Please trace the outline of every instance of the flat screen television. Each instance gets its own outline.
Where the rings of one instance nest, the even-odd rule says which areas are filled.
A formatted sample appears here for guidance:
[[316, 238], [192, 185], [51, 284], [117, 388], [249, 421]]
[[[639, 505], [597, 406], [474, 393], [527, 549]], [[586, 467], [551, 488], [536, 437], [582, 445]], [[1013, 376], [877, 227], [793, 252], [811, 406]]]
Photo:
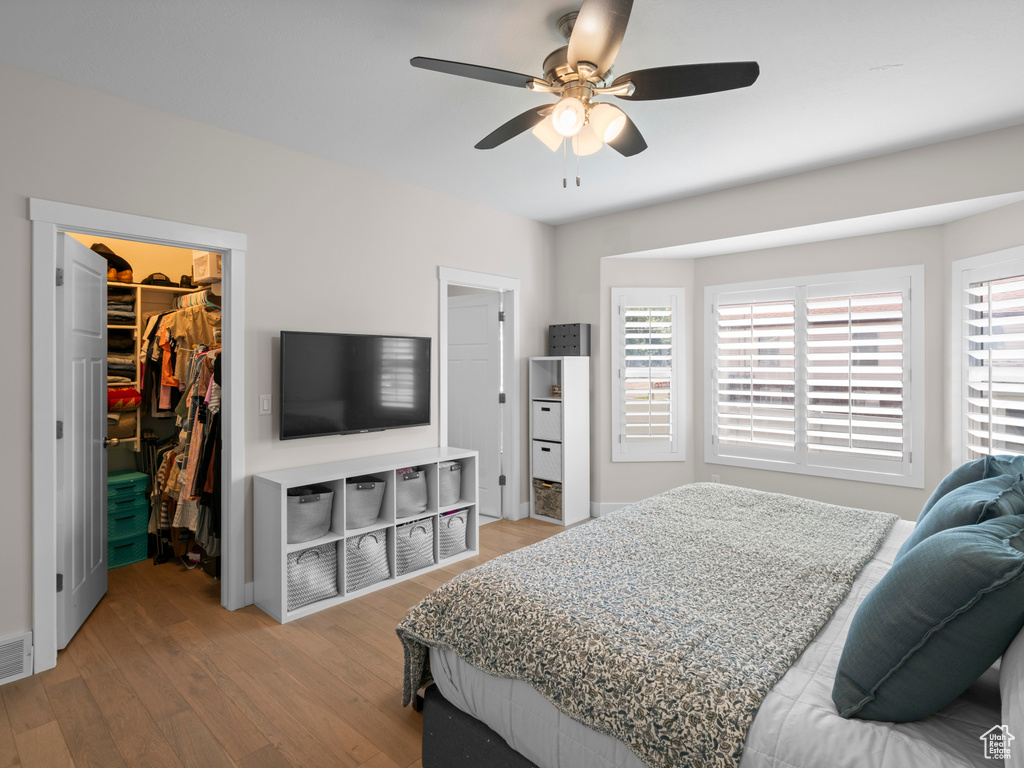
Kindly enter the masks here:
[[281, 331], [280, 339], [280, 440], [368, 432], [427, 425], [430, 421], [430, 338], [397, 336]]

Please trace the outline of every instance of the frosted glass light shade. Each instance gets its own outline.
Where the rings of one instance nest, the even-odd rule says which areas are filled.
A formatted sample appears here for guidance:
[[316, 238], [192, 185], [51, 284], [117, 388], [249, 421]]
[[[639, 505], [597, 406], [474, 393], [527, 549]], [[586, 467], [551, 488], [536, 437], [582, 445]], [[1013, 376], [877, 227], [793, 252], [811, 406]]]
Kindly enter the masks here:
[[604, 145], [589, 123], [574, 135], [571, 140], [574, 153], [579, 156], [586, 156], [597, 152]]
[[590, 113], [590, 124], [599, 138], [604, 142], [611, 142], [619, 135], [626, 123], [626, 116], [619, 108], [604, 102], [594, 105]]
[[558, 149], [564, 140], [563, 136], [555, 130], [550, 114], [536, 125], [532, 131], [533, 135], [546, 145], [550, 150], [554, 151]]
[[586, 116], [586, 110], [583, 102], [574, 97], [563, 97], [556, 105], [551, 115], [554, 127], [558, 133], [564, 136], [571, 136], [576, 134], [583, 126]]

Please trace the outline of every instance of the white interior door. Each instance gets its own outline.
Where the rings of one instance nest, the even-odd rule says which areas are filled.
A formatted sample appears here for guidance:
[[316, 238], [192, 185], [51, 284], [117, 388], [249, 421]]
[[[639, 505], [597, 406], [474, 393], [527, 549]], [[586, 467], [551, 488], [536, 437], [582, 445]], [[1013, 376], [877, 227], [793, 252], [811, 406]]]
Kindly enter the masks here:
[[63, 233], [58, 240], [57, 266], [63, 270], [63, 286], [58, 288], [57, 314], [58, 420], [63, 426], [63, 437], [58, 440], [56, 509], [58, 585], [57, 604], [57, 648], [64, 648], [107, 591], [106, 439], [106, 260]]
[[502, 412], [498, 397], [501, 390], [501, 356], [499, 310], [499, 294], [493, 290], [478, 293], [448, 297], [448, 444], [478, 451], [479, 491], [479, 510], [482, 515], [501, 518], [501, 493], [499, 482], [501, 467]]

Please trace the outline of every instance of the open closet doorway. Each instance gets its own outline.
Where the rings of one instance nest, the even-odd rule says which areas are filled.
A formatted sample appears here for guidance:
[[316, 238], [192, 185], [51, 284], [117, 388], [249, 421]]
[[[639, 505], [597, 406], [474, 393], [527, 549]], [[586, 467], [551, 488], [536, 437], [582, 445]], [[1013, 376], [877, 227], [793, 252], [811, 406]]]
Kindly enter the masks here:
[[440, 273], [440, 443], [478, 451], [480, 522], [484, 524], [503, 518], [519, 518], [518, 489], [519, 466], [517, 426], [518, 422], [518, 280], [441, 268]]
[[[54, 667], [63, 636], [77, 628], [59, 627], [58, 613], [66, 596], [54, 595], [52, 574], [57, 573], [58, 593], [75, 579], [83, 553], [89, 553], [92, 563], [108, 560], [109, 549], [97, 556], [95, 540], [77, 549], [72, 545], [80, 528], [75, 505], [84, 492], [95, 498], [95, 487], [107, 488], [105, 470], [144, 468], [147, 443], [159, 443], [162, 431], [144, 422], [121, 424], [125, 442], [101, 462], [91, 461], [71, 468], [55, 460], [64, 454], [63, 444], [76, 438], [77, 420], [65, 417], [67, 380], [62, 336], [68, 332], [61, 291], [64, 256], [69, 249], [96, 255], [86, 246], [102, 242], [113, 251], [161, 246], [187, 251], [188, 261], [152, 261], [133, 250], [131, 283], [116, 279], [109, 294], [106, 281], [96, 284], [97, 301], [108, 313], [113, 306], [107, 297], [114, 294], [133, 298], [133, 308], [116, 308], [121, 323], [106, 319], [105, 337], [110, 332], [131, 337], [131, 353], [121, 356], [128, 364], [138, 349], [141, 315], [181, 309], [178, 296], [214, 301], [205, 288], [182, 290], [181, 277], [192, 272], [192, 250], [222, 256], [222, 308], [219, 340], [227, 354], [219, 355], [221, 386], [219, 470], [210, 474], [220, 484], [220, 603], [231, 610], [247, 604], [244, 576], [244, 431], [240, 406], [243, 399], [244, 255], [246, 237], [242, 234], [40, 200], [30, 200], [29, 213], [33, 223], [33, 375], [35, 397], [33, 401], [33, 615], [34, 673]], [[212, 361], [190, 345], [180, 370], [187, 373], [190, 364]], [[91, 398], [74, 412], [101, 409], [106, 420], [107, 398]], [[84, 476], [83, 493], [68, 494], [72, 475]], [[125, 369], [123, 378], [140, 385], [139, 377]], [[112, 373], [108, 354], [103, 379]], [[164, 276], [139, 284], [157, 272]], [[147, 545], [147, 557], [155, 552]]]

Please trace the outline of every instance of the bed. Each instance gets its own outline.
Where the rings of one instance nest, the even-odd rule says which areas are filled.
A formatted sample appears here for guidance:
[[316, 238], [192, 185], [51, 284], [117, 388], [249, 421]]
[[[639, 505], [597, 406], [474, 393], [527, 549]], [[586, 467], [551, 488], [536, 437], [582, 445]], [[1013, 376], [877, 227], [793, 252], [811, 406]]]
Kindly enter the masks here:
[[460, 575], [413, 608], [397, 629], [406, 651], [405, 702], [430, 685], [424, 728], [424, 768], [476, 765], [551, 768], [664, 768], [681, 765], [799, 768], [815, 766], [993, 766], [1003, 757], [986, 739], [1023, 726], [1015, 683], [1024, 672], [1024, 641], [1014, 641], [1001, 663], [989, 664], [960, 696], [929, 717], [904, 724], [840, 717], [832, 697], [836, 673], [857, 609], [889, 570], [915, 525], [891, 515], [722, 485], [698, 483], [671, 490]]

